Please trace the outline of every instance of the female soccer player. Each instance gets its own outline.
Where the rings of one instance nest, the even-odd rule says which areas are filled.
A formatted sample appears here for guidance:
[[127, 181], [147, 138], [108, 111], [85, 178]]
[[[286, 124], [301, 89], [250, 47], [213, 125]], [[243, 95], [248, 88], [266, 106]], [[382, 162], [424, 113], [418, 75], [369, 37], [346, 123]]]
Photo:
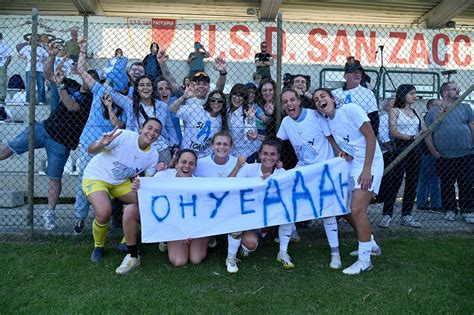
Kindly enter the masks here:
[[313, 99], [319, 111], [325, 116], [331, 132], [341, 149], [353, 158], [349, 163], [349, 181], [350, 207], [355, 224], [359, 242], [358, 255], [358, 260], [342, 272], [346, 274], [358, 274], [365, 271], [370, 271], [373, 267], [371, 261], [371, 249], [373, 245], [371, 238], [371, 228], [367, 213], [367, 208], [374, 195], [378, 193], [383, 173], [383, 162], [382, 153], [379, 147], [369, 119], [360, 106], [350, 103], [337, 106], [336, 101], [329, 89], [319, 88], [313, 94]]
[[[261, 163], [245, 164], [238, 173], [236, 177], [261, 177], [265, 179], [271, 175], [281, 173], [285, 171], [283, 168], [276, 168], [276, 165], [280, 158], [281, 144], [279, 140], [275, 139], [266, 139], [261, 145], [258, 151], [258, 156]], [[234, 273], [238, 272], [237, 259], [237, 252], [240, 246], [244, 249], [241, 252], [245, 255], [255, 250], [258, 245], [258, 237], [257, 230], [251, 230], [242, 232], [235, 232], [228, 235], [228, 255], [226, 259], [226, 265], [228, 273]], [[285, 269], [290, 269], [295, 267], [290, 258], [287, 252], [291, 234], [293, 229], [293, 224], [284, 224], [279, 226], [280, 249], [276, 260], [281, 263]]]
[[126, 204], [137, 204], [137, 194], [130, 189], [130, 179], [136, 176], [143, 171], [149, 175], [153, 175], [158, 161], [158, 153], [149, 146], [158, 139], [162, 126], [160, 121], [155, 118], [149, 118], [144, 124], [139, 133], [127, 130], [119, 130], [116, 126], [111, 133], [104, 134], [99, 140], [91, 144], [88, 149], [90, 154], [97, 154], [91, 160], [84, 171], [82, 184], [84, 192], [95, 211], [95, 218], [93, 222], [94, 249], [91, 256], [92, 262], [97, 262], [102, 259], [104, 252], [105, 238], [108, 231], [108, 223], [112, 213], [110, 198], [117, 198]]

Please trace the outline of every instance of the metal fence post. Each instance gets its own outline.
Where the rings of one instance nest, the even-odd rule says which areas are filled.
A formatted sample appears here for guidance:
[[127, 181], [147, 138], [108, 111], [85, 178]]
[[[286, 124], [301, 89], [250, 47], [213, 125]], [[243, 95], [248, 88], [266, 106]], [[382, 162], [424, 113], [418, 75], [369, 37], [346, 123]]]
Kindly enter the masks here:
[[30, 72], [31, 76], [29, 90], [30, 88], [29, 115], [29, 136], [28, 145], [29, 149], [28, 154], [28, 189], [27, 193], [28, 197], [28, 214], [27, 219], [29, 227], [29, 237], [34, 236], [34, 160], [35, 148], [34, 144], [35, 134], [35, 114], [36, 92], [36, 66], [38, 34], [37, 35], [38, 27], [38, 12], [37, 8], [32, 8], [32, 23], [31, 46], [31, 63]]
[[[282, 13], [278, 11], [277, 20], [277, 49], [276, 72], [276, 94], [279, 95], [281, 94], [281, 88], [282, 84], [281, 80], [282, 76], [282, 70], [283, 38], [282, 17]], [[277, 129], [279, 126], [282, 118], [282, 114], [280, 100], [281, 99], [277, 98], [276, 103], [276, 119]]]

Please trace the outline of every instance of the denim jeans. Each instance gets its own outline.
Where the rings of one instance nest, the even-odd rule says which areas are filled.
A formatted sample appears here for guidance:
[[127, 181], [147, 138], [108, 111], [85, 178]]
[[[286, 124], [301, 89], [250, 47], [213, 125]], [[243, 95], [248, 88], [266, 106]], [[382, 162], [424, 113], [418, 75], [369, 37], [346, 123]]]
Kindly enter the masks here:
[[[37, 71], [36, 72], [36, 84], [38, 96], [37, 98], [37, 102], [41, 102], [44, 103], [46, 102], [45, 83], [43, 72]], [[30, 71], [26, 71], [26, 102], [29, 103], [30, 99]]]
[[50, 95], [50, 100], [51, 112], [53, 112], [57, 107], [59, 103], [60, 99], [59, 93], [58, 92], [56, 83], [52, 82], [49, 83]]
[[[436, 160], [431, 154], [424, 154], [421, 158], [419, 178], [418, 184], [417, 195], [417, 206], [420, 208], [424, 208], [429, 206], [431, 208], [441, 208], [441, 198], [440, 183], [440, 179], [437, 173]], [[431, 202], [428, 205], [428, 195]]]

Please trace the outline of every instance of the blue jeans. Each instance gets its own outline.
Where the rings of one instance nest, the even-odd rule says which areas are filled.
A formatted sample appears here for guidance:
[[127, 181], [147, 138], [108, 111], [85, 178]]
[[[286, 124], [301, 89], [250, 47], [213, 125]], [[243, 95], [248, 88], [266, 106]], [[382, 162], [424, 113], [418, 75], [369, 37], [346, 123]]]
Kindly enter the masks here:
[[[37, 102], [41, 102], [44, 103], [46, 102], [45, 83], [43, 72], [37, 71], [36, 72], [36, 83], [38, 95]], [[29, 103], [30, 99], [30, 71], [26, 71], [26, 102]]]
[[[418, 185], [417, 194], [417, 206], [420, 208], [424, 208], [428, 207], [435, 208], [441, 208], [441, 202], [440, 179], [437, 174], [436, 159], [430, 154], [424, 154], [421, 159]], [[428, 196], [430, 197], [430, 202], [428, 206]]]
[[83, 147], [81, 146], [79, 150], [79, 158], [77, 163], [78, 173], [79, 173], [78, 180], [76, 188], [76, 199], [74, 209], [76, 219], [80, 219], [84, 220], [87, 216], [89, 211], [89, 204], [88, 200], [83, 191], [82, 186], [83, 173], [85, 168], [94, 155], [89, 154], [87, 151], [87, 147]]
[[60, 99], [59, 93], [58, 92], [56, 83], [52, 82], [49, 83], [50, 95], [50, 100], [51, 112], [53, 112], [57, 107], [59, 103]]
[[[43, 123], [36, 121], [35, 128], [34, 148], [45, 148], [47, 155], [47, 167], [45, 172], [48, 177], [55, 179], [61, 179], [66, 162], [69, 156], [70, 150], [60, 143], [51, 138], [44, 127]], [[21, 154], [28, 151], [28, 146], [29, 128], [25, 128], [18, 136], [8, 142], [8, 147], [16, 154]]]

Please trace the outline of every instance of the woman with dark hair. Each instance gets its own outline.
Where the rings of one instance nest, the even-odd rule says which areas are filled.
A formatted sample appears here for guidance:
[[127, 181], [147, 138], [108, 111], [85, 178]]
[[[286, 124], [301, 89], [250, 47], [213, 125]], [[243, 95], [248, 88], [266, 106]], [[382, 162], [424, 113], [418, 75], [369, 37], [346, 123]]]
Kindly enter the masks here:
[[[405, 176], [405, 184], [403, 196], [402, 210], [400, 223], [406, 226], [416, 228], [420, 228], [421, 224], [416, 221], [411, 214], [415, 201], [417, 189], [419, 172], [420, 152], [418, 149], [413, 149], [391, 172], [393, 175], [390, 187], [387, 187], [387, 193], [384, 200], [383, 215], [379, 226], [386, 228], [390, 226], [393, 211], [396, 198]], [[395, 142], [395, 155], [397, 156], [403, 152], [426, 127], [421, 115], [412, 107], [417, 98], [415, 86], [408, 84], [402, 84], [397, 88], [394, 107], [390, 110], [389, 125], [390, 134]]]
[[118, 48], [114, 52], [114, 57], [109, 60], [106, 69], [105, 68], [106, 79], [109, 85], [113, 87], [115, 91], [126, 91], [128, 88], [129, 79], [126, 71], [126, 67], [128, 62], [128, 58], [124, 56], [122, 49]]
[[124, 109], [127, 118], [126, 125], [126, 129], [137, 131], [140, 125], [149, 118], [154, 117], [159, 119], [163, 124], [160, 138], [152, 145], [160, 154], [160, 162], [170, 163], [171, 157], [170, 149], [172, 145], [178, 143], [178, 139], [175, 137], [174, 126], [167, 109], [167, 105], [156, 98], [156, 92], [153, 86], [151, 78], [146, 75], [137, 78], [132, 96], [132, 100], [128, 97], [117, 92], [111, 91], [112, 98], [116, 104]]
[[264, 79], [261, 83], [256, 93], [256, 101], [259, 106], [256, 112], [256, 122], [259, 139], [263, 141], [267, 136], [272, 137], [276, 136], [275, 106], [276, 102], [276, 82], [271, 79]]
[[177, 139], [177, 143], [174, 145], [181, 145], [182, 138], [182, 134], [181, 129], [179, 118], [177, 117], [175, 113], [171, 112], [168, 107], [172, 103], [177, 99], [176, 92], [173, 88], [172, 84], [166, 78], [160, 78], [155, 81], [156, 95], [158, 100], [162, 101], [162, 104], [166, 104], [166, 109], [173, 123], [174, 129], [170, 131], [170, 138]]
[[236, 156], [240, 155], [249, 157], [257, 151], [261, 143], [255, 136], [257, 134], [256, 129], [256, 121], [255, 119], [256, 111], [248, 106], [248, 94], [247, 89], [244, 84], [238, 83], [231, 88], [229, 96], [229, 101], [228, 118], [229, 130], [235, 143], [233, 153]]
[[[185, 104], [185, 102], [171, 102], [169, 106], [169, 110], [177, 115], [177, 117], [183, 120], [184, 124], [182, 148], [189, 148], [195, 151], [199, 158], [207, 156], [211, 153], [210, 144], [212, 135], [219, 131], [228, 129], [227, 121], [226, 102], [225, 94], [218, 90], [210, 92], [203, 106], [194, 106]], [[194, 96], [194, 90], [191, 84], [186, 89], [184, 95], [180, 98], [187, 99]]]
[[351, 214], [346, 216], [348, 220], [352, 220], [356, 230], [359, 243], [357, 254], [359, 259], [353, 264], [342, 271], [346, 274], [355, 275], [372, 269], [371, 254], [376, 255], [376, 251], [380, 255], [380, 249], [371, 235], [371, 227], [367, 212], [368, 207], [370, 202], [379, 190], [383, 174], [383, 157], [374, 132], [371, 126], [370, 121], [363, 109], [359, 105], [352, 103], [342, 104], [336, 104], [336, 100], [329, 89], [319, 88], [313, 94], [313, 100], [317, 108], [325, 117], [331, 133], [342, 151], [338, 154], [345, 158], [349, 163], [348, 198], [350, 204]]
[[162, 77], [162, 71], [157, 59], [158, 57], [159, 47], [158, 43], [154, 42], [150, 45], [150, 53], [144, 58], [142, 63], [143, 65], [145, 70], [145, 74], [149, 76], [152, 80], [153, 81], [158, 78]]

